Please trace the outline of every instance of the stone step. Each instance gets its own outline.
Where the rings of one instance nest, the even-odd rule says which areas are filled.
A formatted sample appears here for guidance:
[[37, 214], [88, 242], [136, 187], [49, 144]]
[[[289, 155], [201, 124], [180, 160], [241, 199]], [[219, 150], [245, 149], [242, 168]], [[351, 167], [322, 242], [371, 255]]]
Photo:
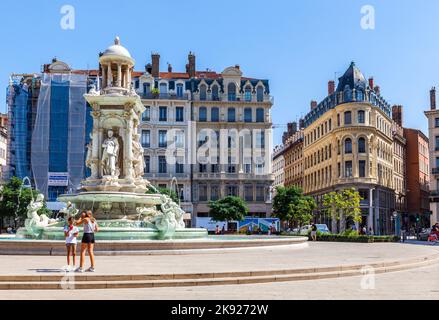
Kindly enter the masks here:
[[[265, 275], [251, 275], [244, 276], [238, 273], [222, 274], [216, 274], [217, 277], [209, 277], [203, 278], [204, 274], [199, 274], [200, 278], [167, 278], [153, 279], [119, 280], [123, 278], [110, 278], [105, 279], [100, 276], [86, 276], [92, 280], [86, 280], [78, 281], [76, 277], [62, 277], [55, 281], [24, 281], [24, 277], [19, 280], [4, 281], [0, 282], [0, 290], [39, 290], [72, 289], [100, 289], [135, 288], [176, 287], [208, 286], [221, 285], [233, 285], [278, 282], [301, 281], [344, 277], [359, 276], [363, 275], [362, 266], [352, 266], [351, 268], [347, 267], [336, 267], [331, 271], [308, 272], [298, 273], [284, 273]], [[411, 259], [412, 261], [408, 263], [384, 263], [379, 266], [375, 266], [373, 270], [375, 274], [393, 272], [412, 269], [430, 265], [439, 262], [439, 257], [434, 258], [424, 257], [426, 258]]]

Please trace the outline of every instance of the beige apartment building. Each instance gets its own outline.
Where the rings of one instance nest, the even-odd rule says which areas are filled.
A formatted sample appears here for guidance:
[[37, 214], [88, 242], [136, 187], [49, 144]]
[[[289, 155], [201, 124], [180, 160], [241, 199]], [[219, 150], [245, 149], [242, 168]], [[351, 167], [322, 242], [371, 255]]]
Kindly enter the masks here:
[[[368, 83], [359, 69], [352, 63], [346, 72], [340, 79], [336, 91], [334, 82], [330, 82], [328, 86], [328, 96], [320, 104], [312, 103], [312, 109], [305, 118], [304, 141], [304, 187], [305, 193], [314, 196], [319, 204], [323, 203], [323, 195], [329, 192], [353, 187], [358, 190], [362, 197], [361, 206], [363, 220], [361, 224], [371, 230], [376, 234], [393, 234], [394, 227], [393, 214], [395, 210], [395, 193], [393, 187], [394, 171], [393, 173], [394, 154], [391, 107], [380, 94], [378, 87], [374, 87], [372, 78]], [[320, 222], [331, 225], [329, 216], [322, 212], [318, 218]]]
[[304, 134], [303, 129], [295, 132], [290, 136], [288, 138], [285, 143], [285, 150], [284, 154], [285, 162], [285, 186], [289, 187], [294, 186], [303, 189], [304, 175], [303, 147]]

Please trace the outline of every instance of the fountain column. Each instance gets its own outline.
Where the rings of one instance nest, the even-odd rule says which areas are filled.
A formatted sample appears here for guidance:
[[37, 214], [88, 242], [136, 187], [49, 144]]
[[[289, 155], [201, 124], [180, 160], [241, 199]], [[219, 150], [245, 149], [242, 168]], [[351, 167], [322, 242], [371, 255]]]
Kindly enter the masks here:
[[104, 65], [101, 66], [102, 70], [102, 89], [105, 89], [107, 86], [107, 67]]
[[122, 67], [120, 63], [118, 63], [117, 66], [117, 87], [119, 87], [119, 89], [122, 85]]
[[101, 113], [97, 111], [93, 111], [95, 112], [92, 112], [93, 121], [92, 140], [92, 157], [91, 174], [91, 178], [93, 179], [97, 179], [99, 175], [99, 150], [100, 145], [99, 144], [99, 120]]
[[109, 62], [108, 67], [107, 82], [106, 87], [112, 87], [113, 85], [113, 77], [111, 67], [111, 62], [110, 64]]
[[125, 142], [124, 163], [125, 179], [132, 183], [133, 180], [133, 152], [132, 148], [133, 140], [133, 121], [131, 118], [131, 113], [125, 115], [127, 124], [125, 132]]

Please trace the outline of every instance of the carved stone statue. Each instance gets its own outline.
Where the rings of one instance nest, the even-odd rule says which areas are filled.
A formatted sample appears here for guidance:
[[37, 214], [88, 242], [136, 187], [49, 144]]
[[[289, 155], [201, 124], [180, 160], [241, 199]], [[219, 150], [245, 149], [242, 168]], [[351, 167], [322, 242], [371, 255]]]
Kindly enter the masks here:
[[32, 235], [38, 235], [38, 229], [41, 229], [49, 225], [58, 222], [54, 219], [50, 219], [45, 215], [38, 215], [38, 211], [44, 206], [44, 197], [42, 194], [38, 194], [37, 198], [35, 200], [31, 200], [27, 208], [27, 218], [29, 218], [25, 220], [25, 227], [28, 232]]
[[67, 204], [66, 208], [61, 209], [60, 212], [64, 214], [64, 219], [67, 220], [68, 220], [69, 217], [75, 217], [79, 212], [79, 210], [75, 208], [71, 202], [69, 201]]
[[144, 150], [140, 142], [139, 143], [140, 138], [140, 134], [134, 133], [136, 134], [133, 134], [132, 144], [133, 154], [133, 161], [134, 177], [135, 179], [142, 178], [144, 174]]
[[90, 141], [87, 145], [87, 149], [86, 164], [87, 167], [90, 168], [92, 167], [92, 162], [93, 144], [93, 139], [92, 135], [90, 135], [91, 139]]
[[119, 177], [120, 172], [119, 171], [118, 165], [119, 143], [116, 137], [114, 137], [114, 132], [110, 129], [107, 133], [108, 137], [103, 143], [102, 147], [103, 149], [102, 163], [103, 173], [104, 176]]

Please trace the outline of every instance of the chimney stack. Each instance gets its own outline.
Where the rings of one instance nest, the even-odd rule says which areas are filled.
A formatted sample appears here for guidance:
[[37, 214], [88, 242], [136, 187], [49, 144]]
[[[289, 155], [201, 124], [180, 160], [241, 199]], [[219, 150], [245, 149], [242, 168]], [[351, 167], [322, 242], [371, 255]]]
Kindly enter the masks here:
[[301, 130], [305, 128], [305, 124], [304, 119], [300, 119], [299, 122], [299, 129]]
[[297, 132], [297, 122], [293, 122], [292, 125], [292, 132], [293, 134]]
[[288, 136], [292, 134], [291, 133], [293, 132], [293, 123], [288, 123], [287, 126], [287, 130]]
[[335, 81], [332, 80], [328, 82], [328, 95], [330, 95], [334, 94], [335, 90]]
[[378, 95], [380, 95], [380, 86], [375, 86], [374, 89], [375, 93]]
[[392, 108], [392, 118], [398, 125], [402, 127], [403, 119], [403, 107], [400, 105], [394, 105]]
[[145, 71], [150, 74], [152, 73], [152, 64], [148, 63], [149, 64], [145, 65]]
[[434, 86], [430, 91], [430, 104], [431, 110], [436, 110], [436, 89]]
[[152, 57], [152, 71], [151, 73], [152, 77], [157, 78], [161, 77], [160, 76], [160, 55], [157, 53], [153, 53], [151, 57]]
[[187, 73], [189, 73], [189, 77], [191, 78], [195, 78], [196, 74], [196, 58], [195, 56], [191, 51], [188, 56], [188, 62], [187, 69]]
[[373, 90], [374, 90], [374, 78], [372, 77], [368, 79], [369, 83], [369, 87]]
[[168, 63], [168, 73], [172, 73], [173, 70], [172, 65]]
[[312, 100], [311, 103], [311, 110], [314, 110], [317, 106], [317, 104], [318, 106], [317, 101]]

